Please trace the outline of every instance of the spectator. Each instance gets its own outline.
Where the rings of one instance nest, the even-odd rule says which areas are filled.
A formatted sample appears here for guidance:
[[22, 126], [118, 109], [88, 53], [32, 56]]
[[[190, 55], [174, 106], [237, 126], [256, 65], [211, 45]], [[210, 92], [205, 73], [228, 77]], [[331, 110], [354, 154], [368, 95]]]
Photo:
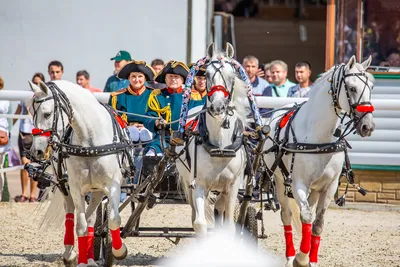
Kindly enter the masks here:
[[[34, 128], [32, 118], [26, 119], [20, 119], [18, 143], [22, 164], [30, 163], [29, 159], [27, 158], [27, 154], [30, 150], [33, 142], [32, 129]], [[20, 174], [22, 193], [14, 198], [15, 202], [37, 202], [36, 194], [37, 182], [33, 181], [33, 179], [29, 178], [28, 174], [26, 170], [21, 170]], [[28, 115], [29, 113], [25, 105], [25, 101], [21, 101], [19, 104], [15, 113], [16, 114]], [[42, 73], [35, 73], [32, 79], [32, 82], [37, 85], [38, 85], [40, 81], [45, 82], [45, 79]], [[30, 182], [30, 194], [28, 199], [28, 182]], [[13, 125], [17, 120], [18, 119], [13, 119]]]
[[121, 79], [117, 78], [117, 74], [128, 61], [131, 61], [131, 57], [129, 53], [129, 52], [121, 50], [120, 50], [115, 57], [111, 58], [111, 60], [114, 60], [114, 75], [110, 76], [107, 81], [105, 87], [104, 92], [113, 92], [125, 88], [129, 86], [129, 81], [125, 79]]
[[151, 66], [154, 70], [156, 73], [157, 74], [163, 69], [164, 65], [164, 61], [160, 59], [156, 58], [158, 59], [154, 59], [151, 63]]
[[48, 66], [48, 72], [51, 81], [58, 80], [62, 80], [62, 76], [64, 72], [63, 64], [59, 61], [58, 61], [54, 60], [56, 61], [51, 61]]
[[[257, 74], [259, 71], [259, 61], [256, 57], [249, 55], [243, 59], [243, 66], [245, 69], [248, 76], [253, 87], [253, 93], [255, 96], [259, 96], [263, 95], [269, 85], [267, 81], [262, 78], [257, 76]], [[265, 94], [268, 95], [268, 93]]]
[[[151, 63], [151, 66], [154, 70], [156, 74], [156, 75], [163, 69], [164, 65], [164, 61], [160, 59], [156, 58], [158, 59], [154, 59]], [[166, 84], [162, 83], [159, 83], [155, 81], [146, 81], [147, 86], [153, 89], [164, 89], [167, 87]]]
[[380, 66], [391, 67], [400, 67], [400, 54], [398, 50], [396, 49], [391, 49], [393, 50], [389, 50], [388, 56], [386, 61], [380, 63]]
[[270, 84], [272, 84], [272, 77], [270, 67], [270, 63], [266, 64], [264, 66], [264, 77], [266, 81]]
[[271, 87], [272, 91], [272, 96], [277, 97], [285, 97], [288, 95], [288, 91], [290, 87], [294, 86], [295, 84], [287, 79], [287, 72], [288, 68], [286, 63], [280, 60], [276, 60], [271, 62], [271, 68], [270, 66], [272, 83]]
[[94, 92], [102, 92], [102, 90], [91, 86], [90, 83], [90, 77], [89, 73], [85, 70], [80, 70], [82, 71], [78, 71], [76, 75], [77, 84], [93, 93]]
[[[8, 119], [6, 118], [0, 118], [0, 169], [3, 167], [6, 153], [9, 149], [10, 146], [8, 124]], [[10, 105], [10, 102], [5, 100], [0, 100], [0, 114], [8, 114]], [[3, 191], [4, 181], [5, 181], [4, 177], [4, 173], [0, 173], [0, 202], [1, 200]], [[2, 78], [0, 76], [0, 91], [4, 86], [4, 82]]]
[[295, 68], [295, 77], [298, 83], [298, 84], [294, 86], [289, 89], [287, 97], [307, 97], [311, 87], [312, 83], [310, 79], [311, 73], [311, 66], [309, 62], [305, 61], [301, 62], [296, 63]]

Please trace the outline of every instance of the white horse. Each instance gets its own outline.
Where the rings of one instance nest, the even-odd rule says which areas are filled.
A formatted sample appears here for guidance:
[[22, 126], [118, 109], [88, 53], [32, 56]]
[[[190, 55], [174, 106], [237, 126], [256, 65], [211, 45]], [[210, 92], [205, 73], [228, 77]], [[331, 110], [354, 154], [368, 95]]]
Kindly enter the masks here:
[[[187, 144], [190, 157], [190, 161], [186, 153], [180, 157], [186, 159], [181, 162], [177, 159], [176, 163], [187, 199], [192, 208], [192, 221], [195, 232], [200, 236], [207, 234], [207, 221], [214, 219], [205, 216], [208, 215], [213, 216], [207, 198], [210, 191], [219, 191], [215, 207], [219, 215], [223, 215], [223, 225], [231, 231], [235, 232], [234, 211], [240, 182], [243, 178], [246, 160], [245, 150], [242, 146], [230, 151], [231, 156], [225, 157], [211, 156], [213, 152], [217, 154], [230, 145], [237, 139], [236, 132], [243, 134], [243, 127], [237, 128], [237, 123], [246, 123], [245, 117], [246, 113], [243, 104], [247, 93], [243, 82], [236, 77], [236, 72], [230, 62], [234, 52], [233, 47], [228, 43], [224, 54], [215, 52], [213, 43], [208, 48], [209, 62], [206, 69], [207, 85], [209, 93], [207, 97], [206, 112], [204, 118], [206, 133], [206, 138], [202, 138], [202, 145], [197, 144], [195, 139]], [[190, 166], [191, 170], [185, 166]]]
[[[360, 136], [370, 136], [375, 126], [372, 115], [373, 107], [370, 102], [371, 92], [373, 85], [373, 77], [366, 70], [371, 62], [371, 58], [360, 64], [356, 62], [354, 55], [348, 63], [334, 67], [324, 74], [314, 83], [309, 100], [295, 113], [292, 121], [286, 116], [287, 123], [281, 122], [283, 111], [276, 112], [270, 121], [271, 131], [270, 136], [276, 140], [281, 140], [286, 136], [290, 144], [298, 144], [291, 148], [282, 158], [285, 168], [291, 175], [291, 189], [296, 202], [292, 201], [285, 193], [284, 177], [279, 167], [275, 172], [278, 199], [281, 205], [281, 217], [284, 227], [286, 247], [287, 266], [316, 266], [318, 261], [318, 252], [324, 221], [324, 215], [338, 187], [338, 181], [344, 163], [345, 155], [343, 151], [335, 152], [335, 148], [331, 150], [338, 138], [334, 136], [340, 112], [346, 112], [353, 121], [350, 121]], [[300, 226], [300, 217], [302, 225], [302, 236], [300, 250], [297, 256], [293, 243], [291, 221], [293, 212], [294, 223]], [[269, 153], [264, 156], [267, 163], [271, 167], [276, 157], [276, 153]], [[265, 145], [265, 151], [274, 146], [272, 141], [268, 140]], [[321, 150], [328, 149], [322, 153], [315, 153], [317, 146]], [[275, 134], [280, 128], [277, 139]], [[292, 163], [292, 155], [296, 156]], [[287, 131], [288, 126], [292, 128]], [[309, 154], [306, 150], [311, 150]]]
[[[78, 266], [97, 266], [93, 258], [93, 244], [95, 216], [95, 210], [105, 194], [109, 198], [110, 206], [110, 216], [108, 224], [112, 237], [112, 251], [115, 258], [122, 259], [127, 256], [127, 249], [120, 236], [120, 229], [121, 219], [118, 209], [120, 197], [120, 188], [122, 180], [122, 175], [119, 163], [120, 154], [114, 154], [86, 157], [71, 154], [65, 159], [68, 175], [69, 195], [64, 199], [65, 213], [65, 235], [64, 239], [65, 251], [63, 256], [66, 263], [73, 263], [77, 254], [73, 251], [74, 241], [74, 213], [76, 207], [77, 215], [76, 233], [78, 237]], [[73, 130], [69, 144], [81, 147], [97, 147], [112, 144], [115, 139], [114, 126], [117, 127], [110, 114], [105, 107], [100, 104], [90, 92], [73, 83], [66, 81], [54, 81], [46, 84], [41, 82], [39, 86], [30, 83], [31, 88], [35, 95], [29, 106], [33, 112], [35, 129], [32, 150], [35, 157], [40, 160], [47, 157], [51, 146], [59, 145], [68, 122]], [[91, 201], [85, 213], [85, 196], [87, 192], [91, 192]], [[58, 197], [52, 201], [59, 201]]]

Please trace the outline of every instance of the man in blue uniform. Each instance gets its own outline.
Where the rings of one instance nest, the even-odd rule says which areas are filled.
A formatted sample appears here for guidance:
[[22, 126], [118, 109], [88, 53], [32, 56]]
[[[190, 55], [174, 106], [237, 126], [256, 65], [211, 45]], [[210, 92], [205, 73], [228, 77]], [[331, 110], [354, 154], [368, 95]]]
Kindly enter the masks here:
[[[189, 70], [185, 63], [174, 61], [169, 61], [164, 66], [162, 70], [156, 76], [155, 81], [159, 83], [165, 83], [168, 87], [164, 89], [154, 89], [150, 95], [148, 103], [148, 110], [147, 115], [159, 118], [155, 119], [146, 119], [145, 124], [144, 122], [145, 127], [154, 132], [156, 141], [152, 146], [156, 148], [157, 154], [162, 153], [163, 148], [168, 146], [171, 134], [178, 129], [182, 100], [182, 85], [185, 80]], [[160, 134], [165, 135], [162, 141], [160, 138]]]

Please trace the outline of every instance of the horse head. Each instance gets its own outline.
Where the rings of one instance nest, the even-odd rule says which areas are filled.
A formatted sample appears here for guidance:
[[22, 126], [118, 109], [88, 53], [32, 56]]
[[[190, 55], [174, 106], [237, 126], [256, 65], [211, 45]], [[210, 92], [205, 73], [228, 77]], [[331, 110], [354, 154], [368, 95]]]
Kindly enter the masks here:
[[231, 44], [227, 43], [225, 52], [216, 52], [215, 49], [214, 43], [209, 45], [207, 51], [208, 61], [206, 69], [206, 75], [208, 95], [208, 102], [207, 100], [208, 112], [215, 118], [223, 118], [228, 111], [228, 107], [232, 99], [235, 84], [236, 72], [231, 63], [231, 60], [234, 54], [234, 49]]
[[34, 93], [34, 97], [28, 101], [27, 106], [33, 116], [33, 121], [34, 127], [32, 131], [33, 137], [33, 142], [31, 150], [36, 159], [40, 160], [47, 159], [50, 154], [50, 149], [55, 143], [60, 141], [64, 131], [69, 121], [68, 115], [64, 112], [68, 110], [68, 108], [64, 106], [60, 106], [60, 102], [58, 96], [55, 97], [53, 92], [46, 83], [40, 81], [39, 86], [29, 81], [31, 89]]
[[371, 94], [374, 84], [374, 80], [372, 75], [365, 70], [370, 66], [372, 58], [370, 57], [361, 64], [356, 62], [355, 56], [352, 56], [347, 64], [343, 64], [336, 68], [331, 79], [330, 78], [331, 87], [329, 92], [332, 96], [333, 101], [333, 105], [336, 109], [345, 111], [353, 121], [356, 131], [361, 137], [370, 136], [375, 127], [372, 114], [374, 108], [371, 102]]

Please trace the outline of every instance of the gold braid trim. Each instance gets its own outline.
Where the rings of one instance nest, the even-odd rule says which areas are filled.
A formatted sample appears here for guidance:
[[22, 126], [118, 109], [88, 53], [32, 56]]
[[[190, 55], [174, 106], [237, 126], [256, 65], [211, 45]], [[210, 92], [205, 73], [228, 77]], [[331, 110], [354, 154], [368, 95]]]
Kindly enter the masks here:
[[[115, 92], [110, 93], [111, 97], [111, 104], [113, 108], [113, 109], [117, 110], [117, 96], [126, 92], [127, 90], [127, 88], [125, 88], [120, 90], [119, 90]], [[122, 119], [126, 121], [124, 122], [128, 122], [128, 119], [126, 114], [124, 112], [121, 116]]]
[[156, 96], [160, 94], [162, 92], [158, 89], [154, 89], [156, 90], [153, 90], [149, 97], [148, 102], [148, 107], [152, 110], [156, 112], [157, 112], [158, 116], [162, 117], [162, 115], [165, 115], [165, 120], [167, 123], [171, 121], [171, 109], [169, 105], [163, 108], [160, 107], [160, 104]]

